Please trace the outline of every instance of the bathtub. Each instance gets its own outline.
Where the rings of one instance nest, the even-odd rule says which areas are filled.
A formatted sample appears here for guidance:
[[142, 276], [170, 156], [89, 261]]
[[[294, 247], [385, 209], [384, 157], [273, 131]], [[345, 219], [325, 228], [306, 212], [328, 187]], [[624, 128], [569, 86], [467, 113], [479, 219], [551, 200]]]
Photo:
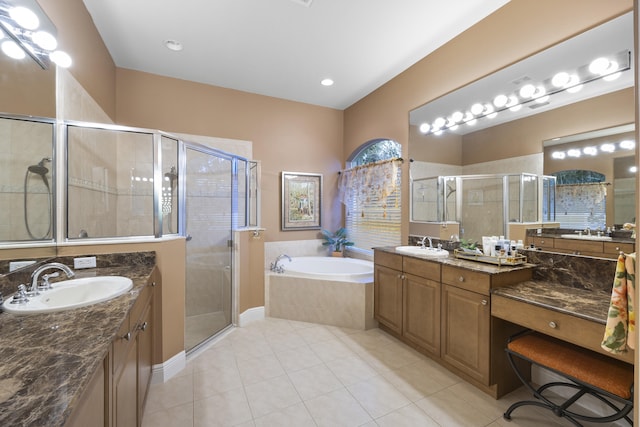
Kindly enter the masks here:
[[285, 269], [284, 273], [277, 273], [267, 270], [265, 278], [265, 311], [267, 316], [363, 330], [375, 327], [376, 323], [373, 317], [373, 262], [349, 258], [325, 257], [296, 257], [290, 262], [285, 258], [279, 262]]

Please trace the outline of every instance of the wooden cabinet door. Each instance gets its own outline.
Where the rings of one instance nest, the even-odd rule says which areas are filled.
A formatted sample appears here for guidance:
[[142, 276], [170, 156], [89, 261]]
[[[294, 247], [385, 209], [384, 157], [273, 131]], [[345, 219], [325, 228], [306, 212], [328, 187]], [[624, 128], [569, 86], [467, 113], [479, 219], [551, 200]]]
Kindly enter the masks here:
[[405, 274], [403, 294], [403, 311], [404, 315], [403, 322], [403, 334], [406, 339], [423, 348], [430, 353], [439, 356], [440, 352], [440, 283], [436, 281], [427, 279], [409, 274]]
[[489, 386], [490, 380], [490, 308], [489, 297], [449, 285], [442, 285], [442, 340], [441, 357], [446, 362], [484, 384]]
[[120, 427], [138, 426], [137, 383], [137, 360], [138, 356], [137, 347], [137, 343], [134, 339], [133, 345], [130, 345], [122, 366], [115, 380], [114, 387], [114, 412], [115, 426]]
[[142, 420], [146, 397], [152, 372], [152, 335], [152, 307], [149, 305], [140, 323], [137, 337], [138, 347], [138, 398], [138, 419]]
[[402, 272], [387, 267], [376, 265], [374, 271], [374, 317], [381, 323], [398, 334], [402, 334], [402, 310], [403, 306], [402, 285]]

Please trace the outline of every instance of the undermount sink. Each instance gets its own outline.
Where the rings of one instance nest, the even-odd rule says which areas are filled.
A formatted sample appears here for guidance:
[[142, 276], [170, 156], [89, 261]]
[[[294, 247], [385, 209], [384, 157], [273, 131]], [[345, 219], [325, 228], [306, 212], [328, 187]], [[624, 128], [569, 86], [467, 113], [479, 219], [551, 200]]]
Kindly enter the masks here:
[[577, 239], [583, 240], [600, 241], [610, 241], [613, 239], [609, 236], [588, 235], [570, 234], [563, 234], [559, 236], [562, 238]]
[[394, 249], [398, 252], [411, 255], [428, 258], [439, 257], [446, 257], [450, 254], [448, 251], [443, 249], [429, 248], [425, 248], [418, 246], [399, 246]]
[[52, 312], [67, 310], [91, 305], [109, 300], [128, 292], [133, 286], [132, 279], [120, 276], [97, 276], [56, 282], [51, 285], [51, 289], [42, 291], [36, 296], [28, 297], [28, 302], [15, 304], [13, 300], [13, 296], [5, 301], [2, 306], [3, 310], [9, 313], [20, 314], [26, 314]]

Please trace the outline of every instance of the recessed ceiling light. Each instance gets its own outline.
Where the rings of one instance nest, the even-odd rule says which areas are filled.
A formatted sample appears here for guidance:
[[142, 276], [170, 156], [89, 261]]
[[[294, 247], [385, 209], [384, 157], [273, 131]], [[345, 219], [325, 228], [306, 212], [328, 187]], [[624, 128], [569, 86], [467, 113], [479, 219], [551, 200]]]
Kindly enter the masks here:
[[322, 80], [321, 83], [323, 86], [331, 86], [335, 83], [334, 82], [333, 80], [329, 78], [326, 78]]
[[164, 45], [170, 50], [175, 51], [179, 51], [183, 50], [183, 46], [181, 42], [174, 40], [169, 39], [164, 41]]

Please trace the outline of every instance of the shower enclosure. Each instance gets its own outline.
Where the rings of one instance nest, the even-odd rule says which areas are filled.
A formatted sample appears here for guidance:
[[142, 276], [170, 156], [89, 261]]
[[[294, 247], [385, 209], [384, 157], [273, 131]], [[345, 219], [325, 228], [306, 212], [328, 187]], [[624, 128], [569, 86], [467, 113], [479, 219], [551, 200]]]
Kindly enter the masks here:
[[444, 176], [416, 179], [411, 182], [411, 220], [415, 222], [460, 222], [461, 238], [479, 242], [484, 235], [508, 235], [508, 223], [543, 222], [555, 220], [555, 177], [523, 173], [515, 174]]

